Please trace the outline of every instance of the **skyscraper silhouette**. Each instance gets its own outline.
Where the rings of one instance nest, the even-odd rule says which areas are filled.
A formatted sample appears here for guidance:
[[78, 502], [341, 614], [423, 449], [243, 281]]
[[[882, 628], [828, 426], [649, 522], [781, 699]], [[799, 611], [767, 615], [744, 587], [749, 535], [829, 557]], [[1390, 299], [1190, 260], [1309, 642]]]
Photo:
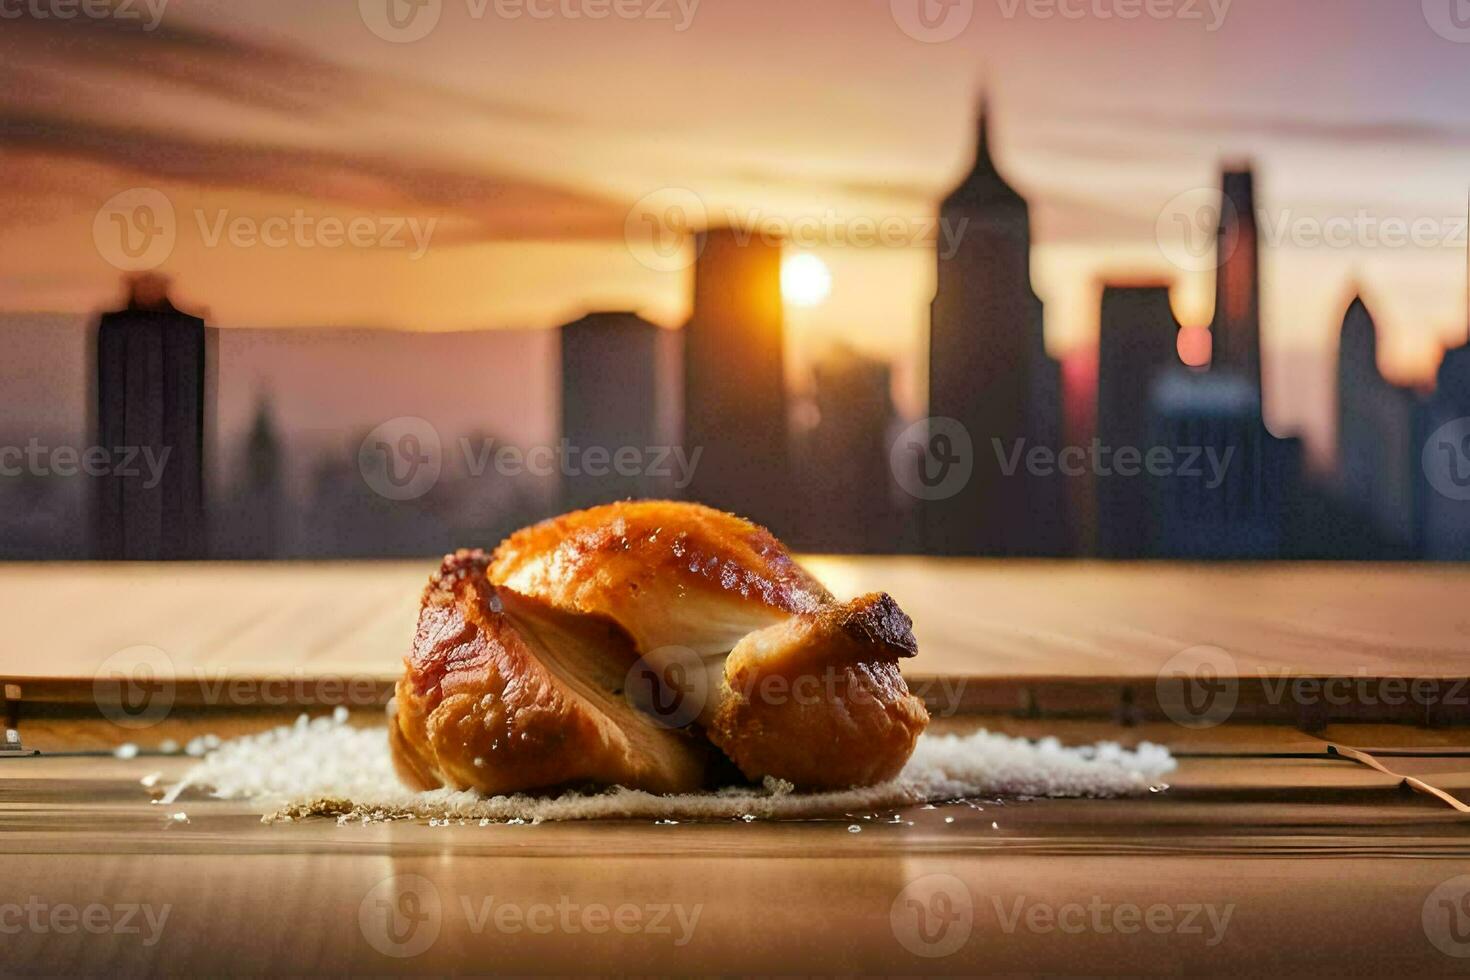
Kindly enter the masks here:
[[291, 539], [286, 525], [290, 510], [287, 506], [282, 449], [273, 410], [267, 397], [260, 395], [251, 426], [238, 450], [238, 462], [228, 483], [210, 498], [207, 514], [211, 557], [260, 560], [285, 557], [302, 543]]
[[[659, 445], [658, 422], [661, 387], [657, 363], [662, 330], [631, 312], [596, 312], [560, 327], [561, 393], [561, 433], [568, 447], [577, 451], [561, 477], [562, 497], [566, 510], [629, 498], [654, 497], [668, 492], [667, 483], [640, 465], [636, 473], [614, 458], [620, 448], [633, 447], [641, 452]], [[589, 459], [589, 449], [603, 456]]]
[[1470, 418], [1470, 343], [1446, 351], [1439, 369], [1434, 393], [1421, 404], [1413, 444], [1422, 454], [1417, 480], [1419, 488], [1416, 508], [1419, 520], [1417, 539], [1419, 555], [1432, 560], [1470, 560], [1470, 500], [1466, 496], [1470, 483], [1470, 422], [1464, 421]]
[[1412, 547], [1415, 533], [1415, 486], [1419, 463], [1413, 432], [1417, 397], [1383, 378], [1378, 365], [1377, 329], [1362, 296], [1356, 296], [1347, 307], [1341, 328], [1337, 370], [1337, 439], [1338, 491], [1345, 509], [1365, 527], [1348, 553], [1361, 557], [1401, 557]]
[[1254, 386], [1258, 399], [1261, 388], [1260, 303], [1260, 251], [1252, 171], [1248, 169], [1225, 170], [1222, 176], [1222, 197], [1217, 242], [1216, 302], [1212, 330], [1212, 370], [1229, 370]]
[[1291, 556], [1298, 544], [1291, 534], [1293, 517], [1302, 506], [1302, 445], [1299, 439], [1278, 439], [1265, 426], [1262, 411], [1260, 321], [1260, 247], [1251, 170], [1231, 169], [1223, 172], [1217, 240], [1215, 312], [1211, 328], [1212, 354], [1208, 372], [1195, 373], [1181, 367], [1165, 372], [1152, 385], [1149, 398], [1150, 444], [1172, 448], [1180, 465], [1169, 477], [1152, 481], [1154, 496], [1154, 553], [1175, 558], [1271, 558]]
[[804, 549], [835, 552], [892, 552], [900, 535], [899, 514], [894, 501], [887, 446], [895, 416], [890, 390], [892, 371], [888, 362], [874, 359], [845, 346], [837, 346], [813, 366], [814, 400], [819, 421], [801, 437], [794, 467], [800, 478], [802, 512], [793, 544]]
[[684, 384], [684, 445], [687, 452], [702, 452], [686, 497], [741, 514], [782, 533], [788, 529], [793, 491], [789, 461], [787, 407], [784, 370], [783, 308], [780, 284], [782, 248], [757, 235], [744, 238], [734, 229], [720, 228], [701, 233], [694, 273], [693, 315], [683, 330]]
[[[1145, 456], [1149, 449], [1149, 401], [1142, 395], [1163, 372], [1179, 365], [1177, 349], [1179, 326], [1171, 307], [1169, 285], [1105, 285], [1102, 297], [1099, 341], [1097, 435], [1101, 445], [1115, 452], [1129, 446]], [[1132, 476], [1115, 474], [1096, 476], [1098, 547], [1101, 556], [1118, 558], [1143, 557], [1152, 551], [1153, 491], [1150, 485], [1158, 478], [1144, 471]]]
[[1161, 557], [1203, 559], [1272, 558], [1289, 557], [1289, 512], [1297, 499], [1300, 476], [1301, 445], [1297, 439], [1276, 439], [1262, 423], [1258, 390], [1238, 374], [1228, 371], [1197, 373], [1181, 367], [1164, 373], [1150, 388], [1150, 444], [1172, 448], [1176, 466], [1169, 476], [1150, 482], [1155, 494], [1152, 551]]
[[[101, 316], [96, 343], [98, 445], [111, 452], [114, 465], [94, 482], [94, 550], [98, 557], [112, 559], [175, 559], [204, 557], [207, 549], [204, 514], [204, 462], [206, 429], [213, 422], [214, 378], [213, 335], [202, 319], [178, 311], [166, 296], [166, 284], [158, 277], [146, 276], [133, 281], [126, 309]], [[151, 456], [162, 467], [156, 480], [142, 464]], [[131, 466], [123, 461], [131, 453]]]
[[1069, 525], [1062, 477], [1031, 475], [1024, 465], [1007, 475], [996, 456], [1010, 455], [1022, 439], [1024, 451], [1039, 443], [1055, 450], [1061, 438], [1060, 371], [1045, 351], [1041, 302], [1032, 289], [1030, 273], [1030, 226], [1028, 205], [999, 172], [992, 157], [988, 117], [983, 106], [978, 118], [975, 160], [971, 170], [941, 205], [940, 217], [949, 239], [958, 241], [951, 254], [938, 256], [937, 287], [931, 310], [929, 358], [929, 415], [957, 419], [968, 432], [976, 455], [970, 483], [951, 498], [920, 502], [925, 549], [938, 554], [1055, 555], [1069, 550]]

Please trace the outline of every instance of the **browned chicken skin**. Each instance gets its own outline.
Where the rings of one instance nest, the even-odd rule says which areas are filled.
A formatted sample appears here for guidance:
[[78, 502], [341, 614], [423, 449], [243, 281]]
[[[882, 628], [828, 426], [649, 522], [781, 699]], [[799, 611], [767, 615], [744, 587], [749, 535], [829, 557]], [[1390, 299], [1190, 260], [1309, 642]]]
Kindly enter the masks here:
[[[897, 775], [929, 720], [921, 702], [908, 691], [896, 662], [917, 652], [909, 619], [885, 593], [837, 604], [765, 528], [697, 504], [645, 501], [602, 506], [546, 521], [511, 535], [488, 560], [477, 552], [451, 556], [425, 595], [418, 636], [400, 688], [393, 740], [400, 771], [410, 784], [468, 786], [493, 793], [579, 782], [629, 785], [663, 792], [693, 788], [706, 776], [695, 739], [701, 732], [749, 778], [775, 777], [812, 790], [871, 784]], [[652, 715], [630, 709], [644, 678], [661, 709]]]
[[623, 631], [602, 617], [568, 615], [536, 599], [493, 586], [485, 575], [485, 553], [464, 551], [448, 557], [425, 591], [414, 647], [396, 691], [396, 710], [389, 736], [401, 779], [417, 788], [473, 788], [492, 794], [586, 783], [616, 784], [658, 792], [690, 791], [704, 785], [708, 751], [687, 734], [663, 727], [631, 706], [621, 694], [624, 679], [638, 658]]

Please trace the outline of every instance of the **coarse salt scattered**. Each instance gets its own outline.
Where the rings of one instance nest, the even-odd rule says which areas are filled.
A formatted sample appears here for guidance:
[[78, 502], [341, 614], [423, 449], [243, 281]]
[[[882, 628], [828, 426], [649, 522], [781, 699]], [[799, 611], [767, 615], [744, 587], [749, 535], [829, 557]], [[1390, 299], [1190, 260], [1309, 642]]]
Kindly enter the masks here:
[[451, 819], [500, 823], [600, 819], [642, 819], [665, 820], [805, 818], [890, 810], [926, 803], [978, 798], [1067, 797], [1111, 797], [1146, 793], [1177, 765], [1166, 748], [1145, 742], [1130, 750], [1109, 742], [1066, 748], [1055, 737], [1033, 741], [982, 731], [966, 735], [924, 735], [898, 778], [877, 786], [822, 793], [796, 793], [788, 782], [767, 778], [761, 787], [732, 787], [712, 792], [664, 796], [618, 787], [599, 792], [565, 792], [553, 797], [522, 794], [488, 797], [473, 791], [442, 789], [419, 793], [405, 788], [395, 774], [385, 728], [352, 728], [336, 713], [313, 720], [302, 714], [293, 725], [222, 742], [204, 753], [160, 802], [171, 803], [190, 787], [209, 788], [216, 797], [252, 801], [270, 820], [328, 813], [355, 821], [416, 818], [447, 826]]

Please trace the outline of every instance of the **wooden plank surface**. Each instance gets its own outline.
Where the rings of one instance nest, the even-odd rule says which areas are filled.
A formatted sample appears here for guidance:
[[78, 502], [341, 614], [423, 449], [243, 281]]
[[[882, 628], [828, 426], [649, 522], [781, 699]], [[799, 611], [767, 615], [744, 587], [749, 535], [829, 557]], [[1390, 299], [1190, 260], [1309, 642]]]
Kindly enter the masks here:
[[[1435, 945], [1455, 937], [1434, 898], [1449, 881], [1451, 899], [1470, 856], [1470, 824], [1436, 802], [1400, 791], [1391, 779], [1362, 766], [1319, 758], [1185, 759], [1168, 792], [1130, 800], [975, 801], [790, 824], [625, 822], [529, 826], [390, 824], [338, 826], [332, 819], [264, 826], [248, 807], [194, 793], [160, 807], [138, 779], [150, 771], [176, 778], [187, 759], [45, 757], [0, 761], [0, 905], [5, 973], [180, 974], [663, 972], [1036, 974], [1453, 975], [1466, 963]], [[103, 905], [112, 924], [131, 907], [134, 931], [57, 927], [51, 911]], [[621, 933], [582, 912], [628, 906], [646, 927]], [[653, 929], [654, 908], [681, 907], [686, 928]], [[1128, 929], [1137, 908], [1169, 917], [1169, 927]], [[405, 917], [390, 934], [385, 915], [397, 907]], [[1470, 761], [1440, 762], [1463, 775]]]
[[[237, 724], [250, 731], [271, 715], [188, 704], [142, 731], [110, 729], [27, 699], [19, 728], [49, 753], [138, 741], [145, 753], [130, 761], [95, 755], [0, 758], [0, 913], [6, 973], [534, 972], [554, 971], [999, 973], [1440, 974], [1464, 970], [1450, 913], [1469, 900], [1470, 822], [1450, 808], [1360, 764], [1324, 758], [1322, 737], [1241, 719], [1200, 731], [1145, 718], [1125, 728], [1008, 713], [985, 724], [1026, 736], [1152, 738], [1187, 754], [1167, 793], [1116, 801], [977, 801], [795, 824], [612, 824], [521, 827], [302, 824], [264, 826], [248, 807], [195, 794], [161, 808], [138, 780], [152, 770], [176, 777], [189, 760], [150, 753], [164, 739]], [[1178, 650], [1201, 644], [1227, 648], [1243, 673], [1459, 677], [1470, 673], [1467, 571], [1415, 566], [1155, 566], [815, 558], [809, 564], [840, 594], [885, 588], [914, 616], [922, 652], [909, 674], [1035, 685], [1064, 708], [1133, 681], [1148, 682]], [[0, 675], [45, 693], [35, 678], [73, 678], [83, 686], [117, 652], [142, 644], [166, 651], [165, 669], [211, 683], [220, 678], [390, 680], [411, 632], [428, 561], [344, 564], [0, 566]], [[1465, 729], [1334, 726], [1325, 733], [1345, 744], [1394, 750], [1393, 769], [1470, 795], [1470, 742]], [[681, 946], [672, 932], [596, 930], [558, 920], [549, 932], [500, 927], [485, 903], [518, 909], [698, 907], [701, 917]], [[1170, 909], [1175, 929], [1059, 928], [1055, 917], [1093, 909]], [[157, 929], [134, 912], [137, 930], [72, 928], [49, 917], [58, 908], [79, 915], [96, 905], [169, 916]], [[952, 950], [916, 933], [922, 909], [940, 926], [957, 900], [967, 930]], [[1219, 936], [1177, 928], [1187, 909], [1209, 905], [1232, 916]], [[396, 907], [422, 927], [385, 933], [383, 914]], [[288, 719], [296, 705], [266, 706]], [[352, 705], [371, 724], [372, 706]]]
[[[1451, 566], [1266, 564], [1208, 565], [1005, 562], [883, 557], [813, 557], [807, 564], [840, 595], [885, 589], [913, 616], [921, 653], [905, 670], [916, 675], [985, 678], [1151, 678], [1179, 651], [1203, 645], [1225, 649], [1244, 676], [1280, 674], [1461, 677], [1470, 673], [1470, 569]], [[90, 678], [113, 654], [140, 645], [158, 647], [181, 674], [203, 671], [213, 676], [310, 675], [393, 678], [413, 629], [419, 593], [435, 561], [247, 564], [0, 564], [0, 614], [7, 625], [0, 643], [0, 676]]]

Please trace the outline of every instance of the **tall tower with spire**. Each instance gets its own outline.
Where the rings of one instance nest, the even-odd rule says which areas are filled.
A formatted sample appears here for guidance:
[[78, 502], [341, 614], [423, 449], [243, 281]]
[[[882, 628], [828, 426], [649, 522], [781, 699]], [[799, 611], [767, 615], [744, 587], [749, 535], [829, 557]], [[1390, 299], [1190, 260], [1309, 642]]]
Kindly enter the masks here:
[[1337, 457], [1339, 494], [1350, 514], [1364, 524], [1367, 533], [1340, 550], [1363, 557], [1403, 557], [1411, 547], [1415, 531], [1414, 479], [1420, 462], [1412, 430], [1416, 399], [1413, 393], [1386, 380], [1378, 368], [1377, 326], [1364, 300], [1360, 294], [1349, 303], [1341, 328], [1337, 372]]
[[[936, 291], [932, 304], [929, 350], [929, 415], [956, 419], [966, 428], [973, 446], [973, 473], [964, 488], [949, 498], [922, 502], [925, 551], [953, 554], [1036, 555], [1063, 554], [1071, 548], [1063, 477], [1029, 473], [1023, 457], [1038, 444], [1057, 451], [1061, 432], [1060, 368], [1045, 352], [1041, 302], [1033, 290], [1030, 273], [1030, 225], [1028, 204], [1001, 174], [993, 158], [989, 114], [983, 101], [978, 114], [974, 163], [962, 181], [942, 203]], [[1019, 446], [1021, 465], [1009, 465]]]
[[1253, 384], [1258, 393], [1261, 389], [1260, 306], [1260, 256], [1253, 173], [1248, 167], [1225, 170], [1222, 176], [1222, 196], [1217, 239], [1217, 270], [1215, 311], [1212, 327], [1212, 368], [1226, 370]]

